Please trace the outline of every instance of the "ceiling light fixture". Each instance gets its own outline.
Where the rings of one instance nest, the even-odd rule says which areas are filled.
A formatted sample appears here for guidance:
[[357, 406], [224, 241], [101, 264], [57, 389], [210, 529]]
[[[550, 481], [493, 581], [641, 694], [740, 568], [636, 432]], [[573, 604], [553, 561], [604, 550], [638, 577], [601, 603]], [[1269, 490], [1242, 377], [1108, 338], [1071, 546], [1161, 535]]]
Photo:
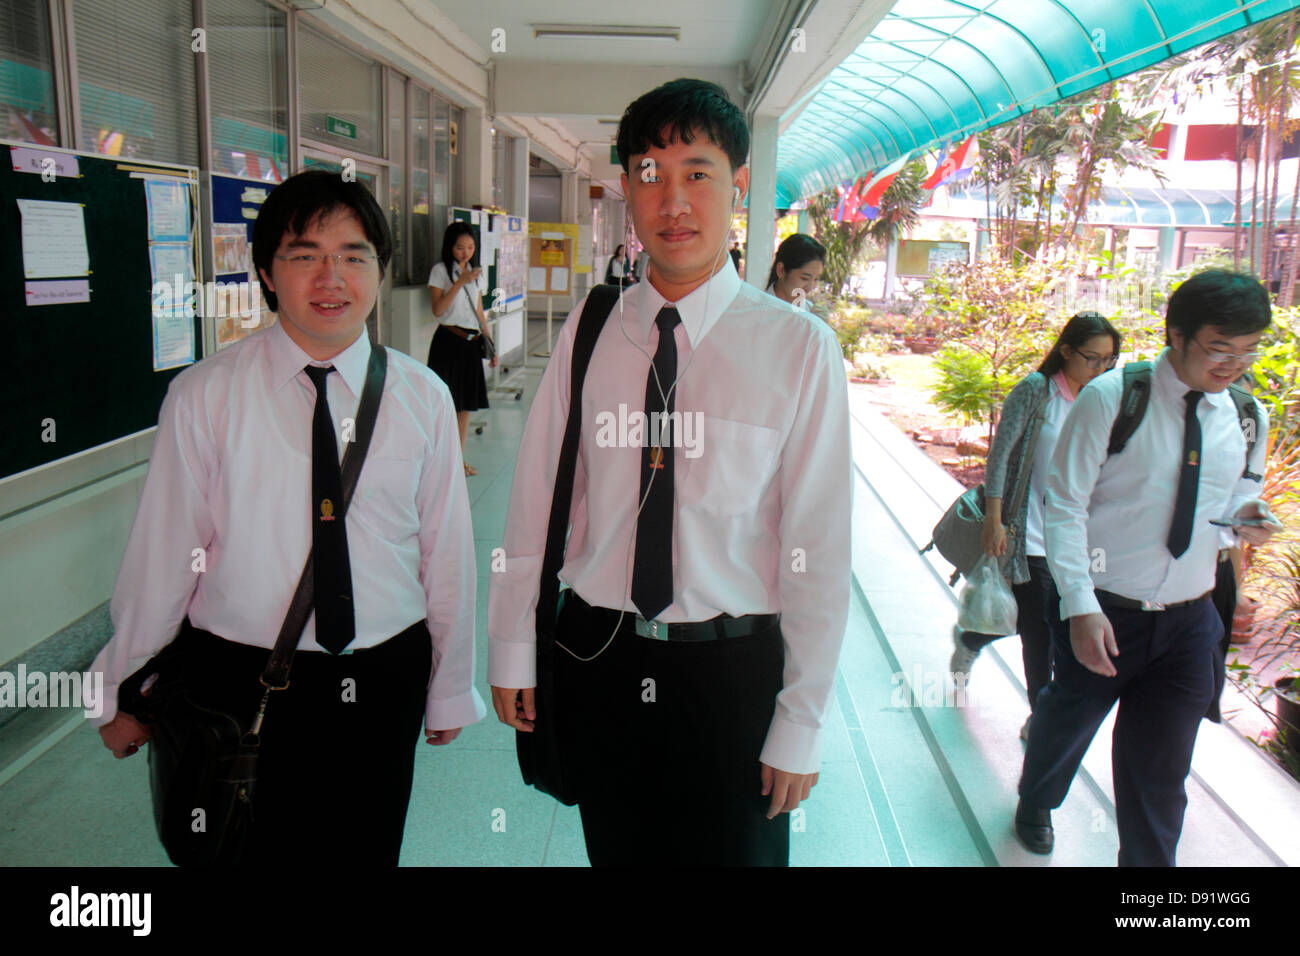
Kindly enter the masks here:
[[531, 24], [535, 38], [606, 39], [647, 39], [679, 41], [681, 32], [680, 27], [626, 26], [569, 24]]

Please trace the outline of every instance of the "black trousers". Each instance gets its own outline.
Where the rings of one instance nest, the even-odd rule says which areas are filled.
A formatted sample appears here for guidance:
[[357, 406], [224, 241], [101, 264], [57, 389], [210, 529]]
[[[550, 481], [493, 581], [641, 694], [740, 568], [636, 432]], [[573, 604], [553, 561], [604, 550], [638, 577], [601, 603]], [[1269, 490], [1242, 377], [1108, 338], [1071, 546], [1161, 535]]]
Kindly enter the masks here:
[[591, 657], [608, 641], [619, 613], [588, 606], [566, 590], [557, 625], [557, 658], [558, 729], [563, 749], [571, 753], [588, 856], [592, 865], [745, 865], [788, 866], [789, 815], [766, 819], [770, 798], [761, 796], [760, 754], [783, 682], [783, 644], [779, 626], [748, 636], [696, 643], [659, 641], [635, 635], [633, 615], [626, 615], [621, 631], [594, 660], [583, 662], [572, 656]]
[[1209, 598], [1190, 606], [1154, 612], [1104, 607], [1115, 632], [1119, 655], [1112, 659], [1119, 674], [1107, 678], [1087, 670], [1074, 658], [1067, 631], [1056, 631], [1055, 673], [1052, 682], [1041, 692], [1031, 728], [1018, 794], [1030, 806], [1054, 810], [1062, 803], [1092, 738], [1115, 702], [1120, 702], [1111, 747], [1121, 866], [1173, 866], [1187, 801], [1185, 786], [1199, 724], [1213, 695], [1222, 620]]
[[[1012, 585], [1017, 604], [1017, 625], [1022, 645], [1022, 659], [1026, 681], [1026, 690], [1032, 713], [1035, 709], [1038, 695], [1051, 679], [1053, 654], [1052, 630], [1059, 625], [1059, 595], [1045, 558], [1040, 556], [1029, 556], [1027, 560], [1030, 574], [1030, 582]], [[961, 641], [973, 651], [979, 650], [998, 639], [1002, 635], [988, 635], [975, 632], [962, 632]]]
[[[388, 868], [398, 864], [412, 780], [415, 749], [421, 736], [433, 650], [425, 622], [421, 621], [378, 646], [338, 656], [316, 651], [296, 652], [286, 689], [272, 692], [264, 719], [254, 801], [255, 822], [242, 864], [281, 867], [365, 865]], [[268, 649], [235, 643], [192, 627], [187, 621], [179, 637], [187, 683], [198, 702], [250, 721], [265, 689], [258, 681], [269, 656]]]

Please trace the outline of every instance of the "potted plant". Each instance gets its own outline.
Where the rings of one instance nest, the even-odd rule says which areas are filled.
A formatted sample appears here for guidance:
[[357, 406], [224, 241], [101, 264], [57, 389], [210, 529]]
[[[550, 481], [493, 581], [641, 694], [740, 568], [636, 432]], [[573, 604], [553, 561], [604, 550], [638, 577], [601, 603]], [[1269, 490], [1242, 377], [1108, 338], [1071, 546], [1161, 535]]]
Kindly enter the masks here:
[[[1266, 589], [1265, 606], [1271, 611], [1260, 625], [1260, 632], [1267, 635], [1251, 663], [1243, 663], [1238, 656], [1228, 666], [1228, 674], [1234, 685], [1268, 717], [1275, 729], [1270, 739], [1255, 741], [1270, 751], [1295, 776], [1300, 780], [1300, 545], [1293, 544], [1278, 553], [1267, 553], [1256, 564], [1256, 576]], [[1275, 675], [1271, 681], [1260, 676], [1270, 672]]]

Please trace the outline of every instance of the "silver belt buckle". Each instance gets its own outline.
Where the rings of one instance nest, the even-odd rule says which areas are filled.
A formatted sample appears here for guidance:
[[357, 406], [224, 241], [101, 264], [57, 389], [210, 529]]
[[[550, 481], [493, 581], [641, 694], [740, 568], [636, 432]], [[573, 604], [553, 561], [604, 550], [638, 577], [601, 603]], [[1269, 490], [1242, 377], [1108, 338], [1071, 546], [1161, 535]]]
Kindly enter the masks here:
[[1153, 601], [1144, 600], [1141, 602], [1143, 611], [1161, 611], [1166, 610], [1166, 606], [1162, 603]]
[[666, 641], [668, 637], [668, 624], [657, 619], [647, 620], [637, 613], [635, 625], [636, 635], [643, 637]]

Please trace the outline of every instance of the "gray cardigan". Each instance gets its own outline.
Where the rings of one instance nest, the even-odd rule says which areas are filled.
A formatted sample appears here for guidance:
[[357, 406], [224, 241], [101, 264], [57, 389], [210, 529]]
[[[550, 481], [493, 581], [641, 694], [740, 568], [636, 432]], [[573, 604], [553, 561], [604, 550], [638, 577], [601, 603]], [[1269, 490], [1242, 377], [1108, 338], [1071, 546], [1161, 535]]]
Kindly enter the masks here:
[[[1022, 584], [1030, 580], [1026, 554], [1025, 530], [1028, 510], [1028, 494], [1026, 494], [1017, 515], [1009, 516], [1004, 510], [1011, 505], [1006, 496], [1013, 494], [1026, 459], [1028, 425], [1050, 394], [1050, 383], [1044, 375], [1036, 371], [1022, 379], [1006, 397], [997, 429], [989, 452], [984, 483], [986, 497], [1003, 498], [1003, 525], [1015, 525], [1017, 533], [1011, 542], [1012, 552], [1011, 570], [1013, 583]], [[1032, 469], [1032, 460], [1027, 466]]]

